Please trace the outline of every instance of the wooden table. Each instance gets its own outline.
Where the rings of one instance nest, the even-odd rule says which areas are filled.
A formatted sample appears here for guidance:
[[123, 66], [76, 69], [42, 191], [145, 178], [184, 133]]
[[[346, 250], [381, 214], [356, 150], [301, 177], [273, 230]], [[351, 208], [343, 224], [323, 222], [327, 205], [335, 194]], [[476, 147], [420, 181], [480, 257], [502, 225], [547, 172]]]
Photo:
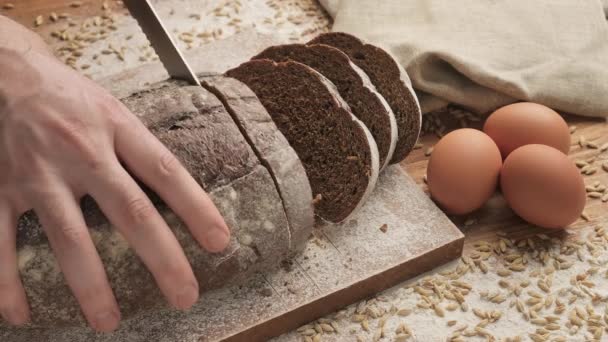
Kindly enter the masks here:
[[[499, 234], [506, 233], [510, 238], [519, 239], [535, 235], [539, 233], [554, 234], [562, 234], [562, 231], [548, 231], [532, 227], [514, 215], [512, 211], [505, 207], [488, 206], [466, 217], [451, 217], [466, 235], [465, 252], [472, 250], [474, 242], [481, 240], [492, 241], [497, 239]], [[28, 27], [39, 29], [34, 27], [35, 18], [41, 14], [47, 22], [51, 12], [60, 13], [66, 13], [77, 16], [89, 16], [102, 14], [102, 0], [81, 0], [82, 5], [78, 7], [71, 7], [69, 1], [51, 0], [0, 0], [0, 7], [12, 1], [16, 8], [9, 10], [0, 9], [0, 14], [9, 16]], [[601, 169], [601, 162], [608, 160], [608, 151], [600, 154], [598, 150], [579, 146], [578, 139], [582, 135], [600, 145], [608, 142], [608, 125], [604, 119], [593, 119], [566, 115], [565, 118], [569, 125], [577, 127], [572, 136], [572, 142], [570, 156], [573, 160], [586, 160], [593, 157], [597, 157], [595, 164], [599, 170], [591, 176], [585, 176], [585, 184], [591, 184], [598, 181], [608, 186], [608, 172]], [[423, 180], [426, 170], [428, 158], [425, 154], [426, 148], [435, 144], [440, 139], [434, 134], [426, 134], [419, 138], [424, 147], [413, 151], [402, 164], [403, 168], [412, 176], [421, 187], [426, 188]], [[571, 226], [574, 230], [598, 227], [608, 219], [608, 203], [603, 203], [598, 199], [588, 199], [585, 212], [591, 217], [589, 221], [581, 219]], [[115, 11], [125, 11], [119, 1], [107, 0], [108, 5]], [[500, 195], [496, 195], [496, 201], [500, 202]]]

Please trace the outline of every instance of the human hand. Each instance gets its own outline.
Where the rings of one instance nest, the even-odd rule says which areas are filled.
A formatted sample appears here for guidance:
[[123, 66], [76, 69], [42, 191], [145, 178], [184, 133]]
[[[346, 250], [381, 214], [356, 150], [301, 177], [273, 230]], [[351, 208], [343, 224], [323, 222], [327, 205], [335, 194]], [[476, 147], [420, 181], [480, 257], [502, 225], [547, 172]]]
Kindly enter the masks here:
[[187, 309], [198, 300], [198, 283], [176, 238], [148, 198], [123, 166], [121, 162], [139, 179], [158, 194], [189, 228], [195, 239], [209, 252], [219, 252], [228, 245], [230, 234], [225, 222], [207, 195], [172, 154], [165, 148], [125, 106], [97, 85], [64, 65], [49, 54], [33, 50], [23, 53], [0, 47], [0, 192], [0, 314], [10, 323], [19, 325], [29, 321], [29, 308], [17, 267], [16, 238], [17, 219], [32, 208], [38, 216], [66, 280], [79, 303], [89, 324], [98, 331], [112, 331], [119, 325], [120, 313], [99, 256], [89, 234], [79, 204], [80, 199], [87, 194], [93, 197], [109, 220], [125, 238], [154, 276], [159, 287], [170, 303], [177, 308]]

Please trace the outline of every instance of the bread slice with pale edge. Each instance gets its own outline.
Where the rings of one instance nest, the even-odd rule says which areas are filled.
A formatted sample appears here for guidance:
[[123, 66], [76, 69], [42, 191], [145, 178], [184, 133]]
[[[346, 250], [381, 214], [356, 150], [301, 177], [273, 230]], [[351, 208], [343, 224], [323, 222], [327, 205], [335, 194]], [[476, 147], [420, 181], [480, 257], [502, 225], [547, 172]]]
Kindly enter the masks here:
[[365, 43], [359, 39], [349, 34], [340, 32], [323, 33], [312, 40], [307, 44], [325, 44], [338, 48], [347, 54], [353, 62], [367, 74], [379, 92], [389, 104], [395, 115], [398, 127], [398, 139], [391, 163], [397, 163], [403, 160], [414, 147], [419, 136], [421, 128], [421, 111], [419, 103], [406, 72], [390, 53], [379, 47]]
[[379, 94], [367, 75], [351, 61], [347, 55], [338, 49], [327, 45], [319, 44], [312, 45], [294, 44], [288, 44], [269, 47], [251, 59], [270, 59], [276, 62], [282, 62], [291, 60], [302, 63], [312, 68], [330, 80], [337, 88], [341, 96], [347, 103], [355, 116], [365, 124], [370, 131], [378, 146], [380, 161], [380, 170], [384, 169], [393, 156], [398, 136], [397, 125], [394, 114], [385, 99]]
[[357, 211], [374, 188], [379, 172], [379, 159], [377, 146], [371, 134], [364, 124], [353, 115], [333, 84], [323, 76], [306, 65], [293, 61], [278, 63], [268, 60], [252, 60], [226, 72], [227, 76], [235, 78], [246, 84], [257, 96], [268, 112], [277, 126], [297, 153], [304, 166], [312, 188], [316, 215], [330, 222], [341, 222]]

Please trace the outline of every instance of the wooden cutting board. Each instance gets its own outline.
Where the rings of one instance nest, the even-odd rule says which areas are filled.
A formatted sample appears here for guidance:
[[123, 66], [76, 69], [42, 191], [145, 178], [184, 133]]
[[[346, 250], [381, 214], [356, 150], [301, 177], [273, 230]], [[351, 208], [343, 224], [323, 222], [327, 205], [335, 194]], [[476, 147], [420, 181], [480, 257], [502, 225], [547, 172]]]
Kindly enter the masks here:
[[[218, 340], [239, 341], [262, 341], [296, 328], [303, 324], [390, 287], [460, 256], [463, 248], [464, 236], [421, 190], [399, 165], [392, 165], [381, 174], [377, 187], [359, 213], [352, 219], [340, 225], [318, 224], [315, 228], [313, 237], [302, 254], [284, 264], [278, 271], [255, 275], [244, 284], [209, 292], [202, 295], [198, 304], [188, 313], [167, 310], [161, 314], [145, 314], [122, 323], [121, 328], [113, 334], [99, 335], [82, 328], [24, 331], [12, 341], [44, 340], [49, 341], [84, 340], [91, 341], [214, 341]], [[221, 72], [244, 61], [265, 47], [277, 43], [270, 37], [247, 32], [210, 44], [201, 49], [187, 51], [186, 56], [196, 73]], [[161, 65], [156, 63], [120, 73], [98, 81], [120, 98], [151, 83], [165, 79], [167, 75]]]

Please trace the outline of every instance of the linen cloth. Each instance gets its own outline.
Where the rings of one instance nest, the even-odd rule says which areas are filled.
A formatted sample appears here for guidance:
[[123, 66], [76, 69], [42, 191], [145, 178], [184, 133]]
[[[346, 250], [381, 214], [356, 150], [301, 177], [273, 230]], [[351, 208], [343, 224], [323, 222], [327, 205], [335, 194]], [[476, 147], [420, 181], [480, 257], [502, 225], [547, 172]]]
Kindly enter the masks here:
[[608, 117], [608, 24], [604, 10], [608, 11], [608, 0], [382, 0], [319, 0], [334, 19], [333, 30], [350, 33], [389, 50], [404, 67], [412, 80], [424, 112], [430, 111], [450, 103], [455, 103], [480, 113], [486, 113], [506, 104], [521, 100], [540, 103], [560, 111], [587, 116]]

